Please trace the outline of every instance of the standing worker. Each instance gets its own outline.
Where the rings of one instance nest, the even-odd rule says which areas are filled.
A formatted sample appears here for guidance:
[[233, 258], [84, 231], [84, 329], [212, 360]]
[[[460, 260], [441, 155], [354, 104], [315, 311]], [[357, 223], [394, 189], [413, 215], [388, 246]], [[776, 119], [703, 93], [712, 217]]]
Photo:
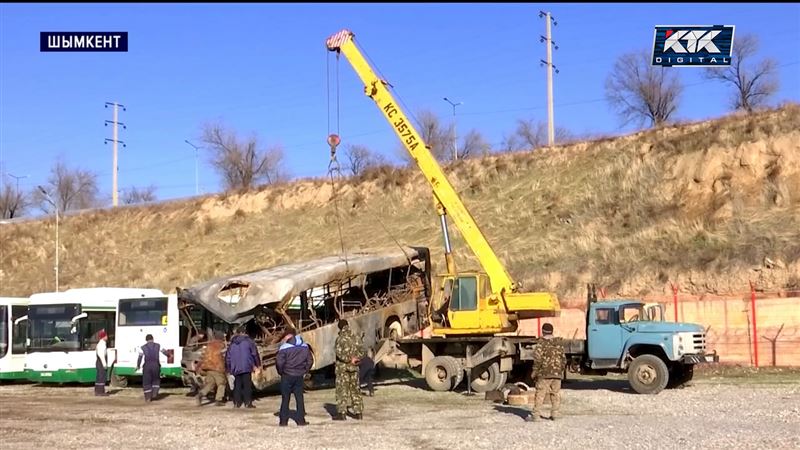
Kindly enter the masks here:
[[[142, 367], [143, 375], [142, 383], [145, 402], [150, 402], [158, 397], [160, 386], [160, 363], [159, 358], [161, 353], [168, 357], [167, 351], [160, 348], [160, 344], [154, 342], [154, 338], [150, 333], [145, 336], [146, 343], [138, 349], [138, 354], [136, 369], [137, 373]], [[144, 358], [144, 366], [141, 365]]]
[[96, 346], [96, 371], [95, 396], [108, 396], [109, 394], [105, 392], [106, 378], [106, 371], [108, 366], [107, 359], [107, 332], [102, 328], [98, 333], [98, 342]]
[[203, 399], [213, 390], [216, 389], [215, 398], [217, 406], [223, 406], [225, 403], [224, 399], [228, 385], [225, 368], [225, 363], [223, 353], [225, 349], [225, 343], [220, 332], [215, 332], [214, 336], [207, 345], [202, 359], [197, 370], [204, 376], [203, 383], [204, 383], [197, 396], [197, 405], [201, 407]]
[[335, 343], [335, 350], [336, 360], [335, 367], [337, 414], [333, 420], [346, 420], [347, 407], [352, 405], [356, 420], [361, 420], [363, 412], [363, 402], [359, 385], [359, 365], [360, 359], [366, 356], [362, 343], [351, 329], [348, 321], [343, 319], [338, 322], [339, 333]]
[[226, 353], [226, 368], [229, 374], [234, 375], [234, 384], [233, 391], [234, 407], [239, 408], [244, 405], [247, 408], [255, 408], [252, 402], [252, 378], [251, 374], [255, 369], [260, 368], [261, 362], [255, 343], [246, 333], [244, 326], [240, 326], [231, 340], [230, 345]]
[[373, 379], [375, 372], [376, 366], [373, 359], [369, 356], [366, 356], [359, 361], [359, 389], [362, 384], [366, 384], [367, 391], [369, 396], [372, 397], [374, 396], [374, 392]]
[[310, 349], [301, 336], [297, 335], [295, 330], [289, 328], [283, 338], [283, 342], [279, 348], [276, 361], [276, 368], [281, 377], [280, 387], [282, 398], [279, 414], [279, 426], [288, 426], [290, 396], [294, 394], [297, 411], [296, 423], [299, 427], [307, 425], [305, 418], [304, 398], [303, 393], [304, 376], [310, 370], [313, 363]]
[[542, 327], [542, 333], [543, 337], [536, 346], [533, 357], [534, 361], [534, 368], [533, 377], [535, 381], [535, 397], [532, 412], [525, 420], [529, 422], [539, 421], [541, 409], [545, 396], [549, 395], [552, 408], [550, 419], [555, 420], [560, 416], [560, 393], [561, 383], [566, 364], [565, 350], [560, 340], [553, 337], [553, 324], [545, 323]]

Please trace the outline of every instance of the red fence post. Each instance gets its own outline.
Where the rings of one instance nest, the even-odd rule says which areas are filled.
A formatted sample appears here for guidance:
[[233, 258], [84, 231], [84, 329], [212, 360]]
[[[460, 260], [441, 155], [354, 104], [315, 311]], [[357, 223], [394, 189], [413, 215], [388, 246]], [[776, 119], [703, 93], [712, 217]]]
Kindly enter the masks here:
[[541, 318], [539, 317], [537, 317], [537, 337], [541, 337]]
[[673, 292], [673, 298], [674, 314], [675, 322], [678, 322], [678, 295], [677, 297], [678, 291], [678, 286], [670, 282], [671, 287]]
[[750, 281], [751, 301], [752, 326], [753, 332], [753, 347], [754, 365], [757, 369], [759, 367], [757, 335], [756, 310], [756, 293], [752, 281]]

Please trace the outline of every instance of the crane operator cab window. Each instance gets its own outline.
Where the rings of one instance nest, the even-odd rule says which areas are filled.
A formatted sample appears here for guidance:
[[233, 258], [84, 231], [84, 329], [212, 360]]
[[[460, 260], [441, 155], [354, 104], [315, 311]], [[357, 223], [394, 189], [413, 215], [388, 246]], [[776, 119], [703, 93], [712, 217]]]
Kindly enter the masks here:
[[451, 284], [452, 290], [450, 304], [450, 309], [453, 311], [467, 311], [476, 310], [478, 305], [477, 292], [478, 294], [477, 278], [473, 276], [469, 277], [460, 277], [454, 280], [456, 282]]

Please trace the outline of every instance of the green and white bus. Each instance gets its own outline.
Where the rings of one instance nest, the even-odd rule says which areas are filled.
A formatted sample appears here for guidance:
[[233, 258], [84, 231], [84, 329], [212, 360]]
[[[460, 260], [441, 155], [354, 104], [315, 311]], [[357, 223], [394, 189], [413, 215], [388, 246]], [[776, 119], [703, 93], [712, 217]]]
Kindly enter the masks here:
[[113, 375], [115, 384], [126, 385], [126, 377], [142, 375], [135, 370], [140, 348], [145, 342], [146, 335], [151, 334], [159, 345], [170, 354], [169, 358], [161, 355], [161, 376], [166, 378], [181, 379], [182, 371], [181, 367], [180, 322], [177, 295], [173, 294], [167, 295], [161, 295], [142, 297], [138, 296], [122, 298], [118, 300], [115, 343], [117, 359]]
[[163, 293], [156, 289], [114, 288], [85, 288], [83, 289], [70, 289], [64, 292], [35, 294], [31, 296], [28, 308], [28, 344], [25, 362], [25, 372], [28, 380], [41, 383], [94, 382], [96, 375], [96, 348], [99, 330], [104, 329], [108, 335], [108, 362], [113, 363], [116, 358], [115, 346], [118, 341], [116, 337], [117, 308], [120, 299], [164, 297]]
[[25, 365], [27, 329], [27, 311], [29, 298], [16, 298], [2, 297], [0, 301], [0, 381], [21, 380], [26, 380], [24, 369]]

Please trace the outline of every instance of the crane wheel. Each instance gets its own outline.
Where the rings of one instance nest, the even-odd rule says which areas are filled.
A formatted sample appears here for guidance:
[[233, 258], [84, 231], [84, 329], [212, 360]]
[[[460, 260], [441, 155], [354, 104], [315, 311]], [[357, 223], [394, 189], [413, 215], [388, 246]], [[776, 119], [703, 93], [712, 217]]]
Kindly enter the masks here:
[[460, 385], [464, 378], [464, 370], [461, 365], [459, 361], [454, 357], [450, 356], [443, 356], [445, 363], [450, 365], [450, 373], [454, 374], [454, 379], [453, 384], [450, 390], [454, 390]]
[[483, 393], [489, 391], [496, 390], [505, 385], [508, 374], [500, 371], [499, 362], [494, 362], [485, 367], [482, 372], [480, 367], [476, 370], [473, 370], [473, 377], [471, 385], [472, 390], [479, 393]]
[[455, 386], [455, 382], [457, 378], [457, 364], [453, 364], [454, 358], [447, 356], [436, 356], [427, 365], [425, 369], [425, 378], [426, 382], [431, 389], [435, 391], [447, 391], [452, 390]]

